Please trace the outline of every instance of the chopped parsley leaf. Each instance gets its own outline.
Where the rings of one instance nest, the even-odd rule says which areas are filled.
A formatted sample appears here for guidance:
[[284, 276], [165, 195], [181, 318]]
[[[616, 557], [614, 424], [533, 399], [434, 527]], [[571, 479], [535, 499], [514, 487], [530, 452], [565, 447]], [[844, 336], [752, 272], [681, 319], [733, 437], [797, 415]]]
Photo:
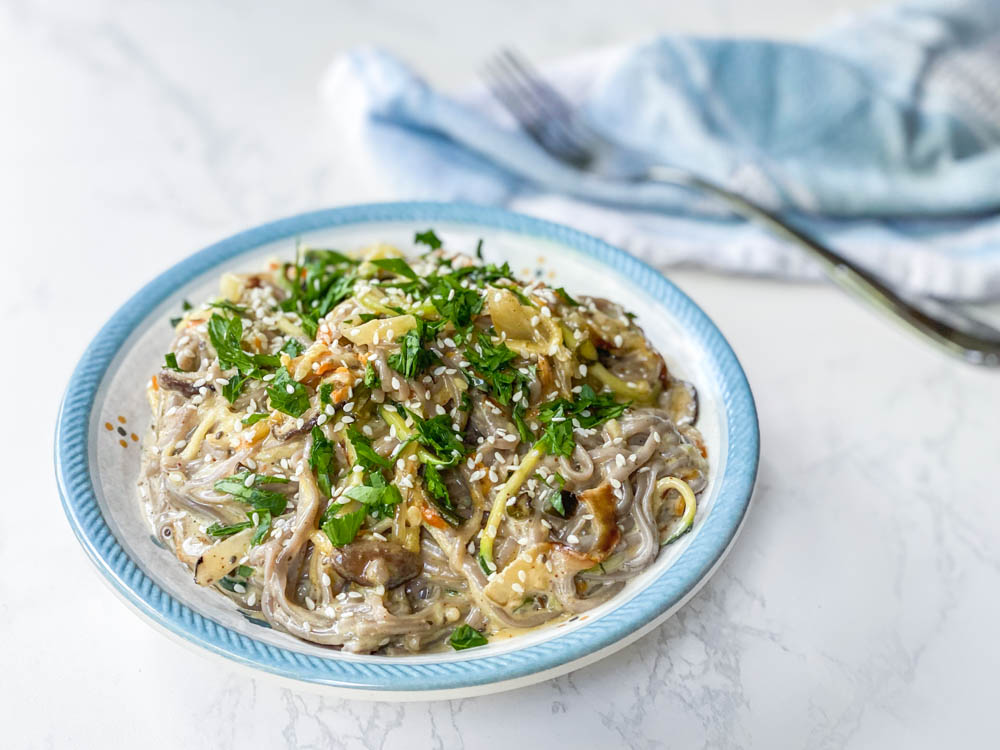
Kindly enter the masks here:
[[466, 451], [460, 435], [453, 429], [450, 417], [446, 414], [438, 415], [430, 419], [423, 419], [411, 413], [415, 426], [417, 437], [417, 442], [436, 454], [440, 466], [446, 467], [455, 466], [464, 455]]
[[417, 327], [409, 330], [400, 340], [400, 350], [388, 357], [388, 365], [407, 379], [413, 379], [439, 360], [435, 353], [422, 347], [421, 325]]
[[363, 382], [365, 386], [372, 390], [381, 389], [381, 381], [379, 376], [372, 363], [369, 361], [366, 365]]
[[165, 356], [165, 367], [179, 372], [182, 371], [177, 362], [176, 355], [174, 352], [168, 352]]
[[280, 367], [274, 378], [269, 384], [267, 391], [272, 408], [294, 417], [298, 417], [309, 408], [309, 395], [307, 390], [304, 386], [293, 379], [286, 368]]
[[389, 459], [385, 458], [380, 455], [372, 448], [370, 440], [352, 425], [347, 429], [347, 436], [355, 451], [357, 459], [357, 464], [370, 471], [376, 471], [379, 469], [387, 469], [391, 467], [392, 463]]
[[416, 233], [414, 239], [414, 244], [423, 244], [434, 250], [442, 247], [442, 242], [431, 228], [425, 231]]
[[461, 526], [462, 519], [456, 512], [445, 483], [440, 473], [434, 465], [428, 463], [424, 465], [423, 471], [429, 499], [437, 511], [446, 522], [454, 527]]
[[253, 523], [249, 520], [244, 521], [228, 525], [223, 525], [217, 522], [209, 526], [205, 531], [211, 536], [224, 538], [232, 535], [251, 527]]
[[489, 642], [483, 634], [466, 623], [460, 626], [453, 631], [449, 639], [450, 645], [456, 650], [462, 650], [485, 645]]
[[218, 492], [229, 494], [241, 502], [248, 504], [250, 508], [247, 512], [250, 522], [256, 525], [257, 529], [251, 541], [251, 545], [260, 544], [266, 537], [270, 529], [272, 516], [281, 515], [286, 508], [287, 499], [283, 494], [262, 488], [265, 484], [288, 483], [287, 479], [256, 474], [248, 487], [246, 481], [251, 475], [249, 471], [244, 471], [218, 481], [214, 485], [214, 489]]
[[480, 335], [474, 345], [465, 349], [465, 356], [482, 382], [479, 386], [490, 392], [503, 405], [511, 405], [514, 394], [526, 386], [527, 377], [510, 365], [518, 355], [502, 342], [495, 344], [486, 336]]
[[269, 418], [269, 414], [265, 412], [262, 413], [255, 413], [243, 418], [241, 421], [245, 426], [251, 426], [262, 420]]
[[403, 258], [383, 258], [371, 260], [371, 263], [378, 268], [409, 279], [414, 281], [418, 280], [418, 276]]
[[332, 401], [331, 396], [333, 387], [331, 383], [322, 383], [319, 388], [319, 396], [321, 404], [332, 405]]
[[580, 303], [575, 300], [563, 287], [555, 288], [555, 292], [568, 304], [574, 307], [579, 306]]
[[452, 273], [446, 276], [436, 278], [431, 288], [430, 300], [443, 319], [450, 321], [458, 328], [467, 327], [483, 308], [484, 300], [480, 293], [475, 290], [462, 287]]
[[537, 445], [553, 455], [571, 456], [575, 446], [574, 431], [574, 421], [583, 429], [591, 429], [611, 419], [619, 417], [629, 407], [629, 402], [618, 404], [610, 394], [596, 394], [590, 386], [584, 384], [575, 401], [557, 399], [541, 405], [539, 412], [539, 419], [545, 426], [544, 432]]
[[303, 345], [295, 338], [290, 337], [280, 351], [287, 354], [293, 358], [299, 356], [304, 350]]
[[329, 511], [334, 511], [342, 507], [333, 503], [323, 516], [321, 528], [335, 547], [343, 546], [352, 542], [363, 524], [366, 516], [366, 510], [362, 508], [352, 512], [345, 513], [339, 516]]
[[243, 374], [249, 376], [256, 368], [256, 364], [252, 356], [241, 349], [242, 330], [242, 320], [237, 316], [227, 318], [217, 314], [213, 314], [208, 323], [208, 331], [211, 342], [216, 351], [222, 369], [237, 369]]
[[331, 472], [333, 465], [334, 448], [333, 444], [325, 435], [319, 426], [314, 426], [311, 431], [312, 443], [309, 459], [309, 466], [315, 471], [319, 488], [327, 497], [331, 496], [332, 483]]
[[247, 378], [237, 374], [232, 376], [226, 384], [222, 388], [222, 394], [230, 404], [235, 403], [240, 394], [247, 379]]
[[248, 311], [246, 307], [237, 305], [227, 300], [224, 299], [208, 303], [209, 307], [232, 312], [238, 315], [245, 315]]
[[402, 497], [397, 487], [387, 482], [379, 472], [373, 472], [368, 478], [365, 484], [353, 487], [347, 490], [344, 495], [365, 505], [368, 513], [378, 518], [388, 518], [393, 516], [395, 512], [395, 506], [402, 502]]

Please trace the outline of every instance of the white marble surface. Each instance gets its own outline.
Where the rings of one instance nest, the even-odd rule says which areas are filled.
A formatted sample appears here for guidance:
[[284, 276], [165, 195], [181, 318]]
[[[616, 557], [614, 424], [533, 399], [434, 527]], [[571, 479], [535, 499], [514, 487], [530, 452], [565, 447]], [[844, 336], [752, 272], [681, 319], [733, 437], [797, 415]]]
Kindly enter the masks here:
[[678, 616], [627, 650], [569, 676], [508, 694], [462, 701], [400, 705], [340, 701], [258, 677], [180, 647], [137, 620], [101, 583], [64, 522], [51, 475], [51, 435], [59, 395], [80, 352], [104, 320], [140, 283], [195, 249], [237, 230], [288, 213], [382, 195], [324, 130], [315, 84], [334, 53], [363, 40], [388, 45], [446, 85], [462, 85], [488, 50], [512, 39], [534, 57], [545, 58], [661, 30], [796, 36], [867, 0], [717, 0], [701, 3], [578, 0], [572, 3], [397, 1], [287, 3], [1, 2], [0, 9], [0, 236], [3, 256], [4, 410], [18, 428], [3, 432], [6, 511], [0, 524], [0, 724], [4, 748], [202, 748], [495, 748], [503, 744], [580, 747], [937, 748], [961, 739], [972, 747], [997, 746], [996, 676], [1000, 667], [1000, 511], [998, 507], [1000, 376], [948, 361], [829, 289], [684, 273], [670, 274], [714, 317], [745, 363], [761, 414], [763, 453], [757, 501], [739, 543], [719, 573]]

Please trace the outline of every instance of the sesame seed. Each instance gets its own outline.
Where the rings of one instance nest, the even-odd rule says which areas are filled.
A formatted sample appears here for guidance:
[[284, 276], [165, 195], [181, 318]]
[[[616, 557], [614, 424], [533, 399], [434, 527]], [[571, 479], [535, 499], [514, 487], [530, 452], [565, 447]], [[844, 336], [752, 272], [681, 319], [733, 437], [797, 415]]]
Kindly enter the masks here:
[[253, 607], [256, 603], [256, 592], [251, 592], [247, 598], [246, 602], [248, 606]]
[[571, 534], [567, 536], [567, 542], [574, 545], [579, 543], [579, 539], [575, 534]]
[[323, 425], [328, 419], [328, 415], [324, 413], [325, 414], [320, 414], [317, 419], [317, 425]]
[[400, 387], [400, 382], [397, 377], [393, 377], [391, 381], [392, 388], [397, 391]]

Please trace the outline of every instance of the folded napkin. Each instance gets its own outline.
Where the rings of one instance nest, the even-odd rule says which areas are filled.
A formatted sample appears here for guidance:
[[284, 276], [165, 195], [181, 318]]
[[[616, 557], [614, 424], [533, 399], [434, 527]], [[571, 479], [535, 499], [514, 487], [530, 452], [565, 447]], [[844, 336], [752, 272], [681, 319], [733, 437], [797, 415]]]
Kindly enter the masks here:
[[[609, 139], [649, 155], [650, 161], [689, 168], [784, 214], [840, 251], [914, 292], [964, 300], [1000, 299], [1000, 2], [924, 2], [888, 7], [851, 18], [806, 44], [670, 36], [578, 58], [544, 70], [547, 79], [577, 104], [590, 126]], [[570, 170], [543, 153], [480, 87], [453, 97], [434, 90], [408, 67], [383, 51], [361, 48], [334, 62], [323, 83], [324, 100], [342, 136], [396, 199], [461, 200], [499, 205], [566, 223], [598, 235], [657, 266], [684, 264], [741, 272], [803, 278], [818, 277], [818, 268], [799, 250], [732, 216], [709, 197], [666, 185], [614, 183]]]

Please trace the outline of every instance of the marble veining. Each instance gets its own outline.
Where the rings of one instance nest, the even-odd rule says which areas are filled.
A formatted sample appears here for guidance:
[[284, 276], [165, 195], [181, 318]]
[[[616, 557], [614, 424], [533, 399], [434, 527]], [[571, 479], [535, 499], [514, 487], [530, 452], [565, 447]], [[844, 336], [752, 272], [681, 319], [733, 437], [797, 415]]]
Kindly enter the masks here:
[[824, 748], [995, 746], [1000, 719], [994, 703], [1000, 658], [1000, 512], [996, 509], [1000, 376], [948, 361], [828, 288], [673, 271], [669, 274], [715, 319], [741, 358], [758, 400], [763, 456], [755, 504], [732, 555], [705, 588], [664, 625], [617, 654], [569, 675], [521, 690], [473, 699], [405, 704], [347, 701], [255, 674], [181, 647], [139, 621], [98, 581], [62, 517], [51, 472], [51, 432], [59, 395], [85, 343], [131, 290], [198, 247], [266, 219], [333, 204], [393, 197], [391, 187], [356, 169], [350, 154], [324, 121], [316, 89], [323, 68], [337, 52], [365, 40], [388, 45], [448, 86], [467, 84], [486, 51], [512, 39], [540, 60], [661, 30], [800, 36], [868, 0], [674, 3], [628, 0], [611, 13], [606, 3], [421, 3], [420, 12], [398, 0], [283, 4], [2, 1], [0, 8], [0, 197], [4, 262], [2, 308], [7, 327], [3, 380], [6, 412], [20, 429], [3, 433], [7, 509], [26, 507], [0, 524], [0, 617], [4, 746], [15, 748], [247, 748], [496, 748], [501, 742], [525, 747]]

